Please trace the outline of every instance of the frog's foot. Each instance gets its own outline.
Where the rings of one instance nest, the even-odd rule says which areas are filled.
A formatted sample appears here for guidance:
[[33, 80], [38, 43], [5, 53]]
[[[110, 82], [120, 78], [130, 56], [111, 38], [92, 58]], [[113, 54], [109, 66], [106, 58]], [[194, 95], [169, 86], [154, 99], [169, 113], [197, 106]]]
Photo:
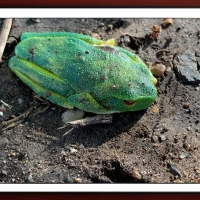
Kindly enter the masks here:
[[112, 114], [107, 114], [109, 115], [99, 115], [92, 117], [87, 117], [83, 119], [73, 121], [69, 122], [67, 122], [65, 126], [59, 128], [57, 129], [62, 129], [68, 126], [71, 126], [72, 128], [61, 136], [64, 136], [70, 133], [76, 129], [82, 126], [84, 126], [94, 124], [108, 124], [112, 123]]

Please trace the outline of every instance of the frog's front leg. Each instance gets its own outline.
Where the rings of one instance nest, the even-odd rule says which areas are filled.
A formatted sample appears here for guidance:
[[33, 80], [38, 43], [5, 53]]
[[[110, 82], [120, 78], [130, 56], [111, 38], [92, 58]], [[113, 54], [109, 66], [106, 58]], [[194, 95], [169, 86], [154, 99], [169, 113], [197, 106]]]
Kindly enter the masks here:
[[89, 93], [78, 93], [73, 95], [72, 95], [67, 98], [68, 102], [73, 105], [73, 106], [85, 111], [90, 112], [92, 111], [93, 113], [100, 114], [107, 114], [119, 112], [105, 107], [99, 104], [99, 102], [94, 99]]

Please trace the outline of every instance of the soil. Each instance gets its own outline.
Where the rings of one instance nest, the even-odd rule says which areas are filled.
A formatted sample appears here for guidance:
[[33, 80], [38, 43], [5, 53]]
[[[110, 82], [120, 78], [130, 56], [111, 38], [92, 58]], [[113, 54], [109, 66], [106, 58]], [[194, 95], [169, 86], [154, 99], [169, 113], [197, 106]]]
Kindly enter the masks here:
[[[0, 66], [0, 99], [12, 107], [0, 107], [3, 114], [0, 118], [0, 125], [4, 121], [10, 120], [13, 116], [18, 116], [35, 104], [35, 109], [46, 106], [45, 102], [33, 100], [32, 91], [14, 75], [8, 67], [8, 60], [14, 53], [14, 48], [20, 40], [20, 36], [23, 32], [64, 31], [76, 32], [88, 35], [95, 32], [104, 40], [114, 38], [117, 44], [137, 54], [146, 62], [164, 64], [167, 69], [161, 77], [157, 77], [158, 98], [155, 103], [146, 110], [114, 114], [112, 124], [98, 124], [81, 127], [68, 134], [63, 136], [67, 129], [57, 129], [62, 126], [61, 115], [66, 109], [52, 103], [46, 111], [26, 119], [17, 125], [9, 128], [1, 127], [0, 132], [0, 183], [200, 183], [200, 177], [200, 86], [198, 81], [186, 81], [176, 69], [174, 59], [186, 51], [191, 53], [196, 60], [197, 66], [196, 74], [199, 74], [199, 35], [200, 19], [173, 19], [173, 24], [162, 26], [163, 19], [56, 19], [41, 19], [35, 20], [22, 18], [24, 19], [14, 19], [8, 42], [3, 57], [4, 61]], [[156, 24], [161, 25], [162, 29], [160, 37], [151, 39], [149, 34], [151, 29]], [[4, 19], [0, 19], [0, 28]], [[92, 115], [86, 112], [85, 116]]]

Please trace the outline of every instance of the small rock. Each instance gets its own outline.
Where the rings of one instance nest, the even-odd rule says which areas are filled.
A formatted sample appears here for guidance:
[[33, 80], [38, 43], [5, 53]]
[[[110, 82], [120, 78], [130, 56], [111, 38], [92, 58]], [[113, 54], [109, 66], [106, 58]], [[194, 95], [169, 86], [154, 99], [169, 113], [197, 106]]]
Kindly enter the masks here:
[[180, 177], [182, 177], [183, 176], [179, 169], [178, 170], [177, 164], [173, 163], [169, 163], [168, 166], [172, 173], [173, 172], [175, 174], [176, 174]]
[[185, 109], [189, 108], [190, 104], [188, 102], [184, 102], [186, 103], [183, 103], [183, 108], [187, 108]]
[[125, 43], [129, 44], [131, 42], [130, 37], [129, 35], [125, 35], [123, 38], [124, 42]]
[[113, 25], [111, 24], [108, 25], [108, 30], [111, 31], [113, 30]]
[[13, 183], [16, 181], [13, 177], [12, 180]]
[[190, 131], [193, 129], [191, 127], [187, 127], [187, 130]]
[[0, 116], [3, 116], [3, 112], [1, 110], [0, 112]]
[[7, 175], [7, 171], [5, 170], [3, 170], [1, 171], [3, 175]]
[[154, 142], [158, 142], [158, 136], [154, 135], [153, 134], [152, 139]]
[[18, 98], [18, 100], [17, 101], [19, 105], [23, 103], [23, 99], [22, 98]]
[[41, 165], [37, 165], [38, 169], [43, 169], [43, 166]]
[[196, 87], [196, 91], [199, 91], [200, 87]]
[[183, 159], [189, 156], [189, 153], [187, 152], [182, 152], [180, 156], [178, 157], [181, 159]]
[[85, 22], [85, 19], [81, 19], [82, 22]]
[[83, 180], [79, 178], [75, 178], [74, 181], [76, 183], [81, 183], [82, 181]]
[[166, 140], [166, 136], [165, 135], [161, 135], [160, 138], [161, 141], [165, 141]]
[[28, 182], [34, 182], [33, 179], [32, 174], [29, 174], [28, 178]]
[[172, 71], [171, 67], [168, 66], [168, 68], [167, 66], [165, 71], [167, 72], [171, 72]]
[[75, 148], [70, 148], [70, 153], [73, 154], [77, 152], [79, 150], [73, 149]]
[[63, 156], [67, 155], [66, 154], [66, 153], [63, 149], [61, 152], [62, 157]]
[[99, 24], [100, 28], [101, 27], [105, 26], [105, 24], [101, 22]]
[[179, 79], [184, 83], [195, 84], [199, 84], [200, 82], [200, 74], [198, 71], [197, 61], [195, 56], [193, 52], [188, 49], [184, 52], [175, 56], [173, 61], [174, 67], [177, 73]]
[[197, 172], [195, 173], [200, 174], [200, 168], [198, 168], [194, 170]]
[[138, 172], [139, 171], [133, 170], [130, 175], [132, 178], [140, 180], [142, 179], [142, 175]]
[[85, 148], [83, 144], [80, 144], [79, 147], [80, 149], [84, 149]]
[[66, 110], [63, 114], [62, 112], [61, 119], [62, 117], [62, 122], [65, 123], [72, 121], [78, 120], [83, 118], [84, 114], [84, 111], [78, 110]]
[[196, 51], [195, 54], [195, 56], [200, 57], [200, 51]]
[[151, 108], [151, 111], [154, 113], [158, 113], [159, 111], [159, 109], [157, 105], [153, 105]]
[[31, 20], [36, 23], [39, 23], [40, 21], [40, 19], [36, 18], [32, 18]]

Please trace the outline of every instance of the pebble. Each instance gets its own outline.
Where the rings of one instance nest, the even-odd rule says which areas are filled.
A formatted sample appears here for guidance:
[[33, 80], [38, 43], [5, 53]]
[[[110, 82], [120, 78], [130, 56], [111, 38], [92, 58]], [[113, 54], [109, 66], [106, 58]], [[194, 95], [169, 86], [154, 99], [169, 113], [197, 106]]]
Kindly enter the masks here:
[[101, 27], [105, 26], [105, 24], [103, 23], [99, 23], [100, 28]]
[[154, 105], [151, 107], [151, 111], [154, 113], [158, 113], [159, 111], [159, 110], [158, 106]]
[[183, 104], [183, 108], [189, 108], [190, 106], [191, 105], [187, 102], [186, 102], [184, 103]]
[[180, 156], [178, 157], [181, 159], [183, 159], [189, 156], [189, 153], [187, 152], [182, 152]]
[[135, 170], [134, 169], [130, 175], [132, 178], [140, 180], [142, 179], [142, 175], [137, 171]]
[[158, 136], [154, 135], [153, 134], [152, 139], [154, 142], [158, 142]]
[[1, 171], [3, 175], [7, 175], [7, 171], [5, 170], [3, 170]]
[[187, 130], [190, 131], [193, 129], [191, 127], [187, 127]]
[[200, 168], [198, 168], [194, 170], [197, 172], [195, 173], [200, 174]]
[[160, 138], [161, 141], [165, 141], [166, 140], [166, 136], [165, 135], [161, 135]]
[[3, 116], [3, 112], [1, 110], [0, 112], [0, 116]]
[[172, 163], [168, 163], [170, 164], [168, 165], [171, 171], [172, 171], [178, 175], [178, 176], [182, 177], [183, 176], [179, 169], [178, 170], [177, 164]]
[[200, 87], [196, 87], [196, 91], [199, 91]]
[[78, 178], [76, 178], [74, 179], [75, 183], [81, 183], [82, 181], [82, 179]]
[[62, 112], [61, 119], [62, 117], [62, 122], [65, 123], [72, 121], [78, 120], [83, 118], [84, 114], [84, 111], [78, 110], [66, 110], [63, 114]]
[[79, 147], [80, 149], [84, 149], [85, 148], [83, 144], [80, 144]]
[[66, 183], [73, 183], [73, 179], [70, 177], [72, 176], [66, 175], [64, 176], [64, 180], [62, 180]]
[[34, 18], [30, 19], [34, 22], [39, 23], [40, 21], [40, 19], [36, 18]]
[[66, 154], [66, 153], [63, 149], [61, 152], [62, 157], [63, 156], [67, 155]]
[[79, 150], [73, 149], [75, 148], [70, 148], [70, 153], [73, 154], [77, 152]]
[[130, 37], [129, 35], [125, 35], [123, 38], [125, 43], [130, 43], [131, 42]]
[[23, 103], [23, 99], [22, 98], [18, 98], [18, 100], [17, 101], [19, 105]]
[[13, 177], [12, 180], [12, 182], [15, 182], [16, 181]]
[[33, 182], [33, 179], [32, 174], [29, 174], [28, 179], [28, 181]]
[[108, 30], [112, 31], [113, 29], [113, 25], [111, 24], [108, 25]]

